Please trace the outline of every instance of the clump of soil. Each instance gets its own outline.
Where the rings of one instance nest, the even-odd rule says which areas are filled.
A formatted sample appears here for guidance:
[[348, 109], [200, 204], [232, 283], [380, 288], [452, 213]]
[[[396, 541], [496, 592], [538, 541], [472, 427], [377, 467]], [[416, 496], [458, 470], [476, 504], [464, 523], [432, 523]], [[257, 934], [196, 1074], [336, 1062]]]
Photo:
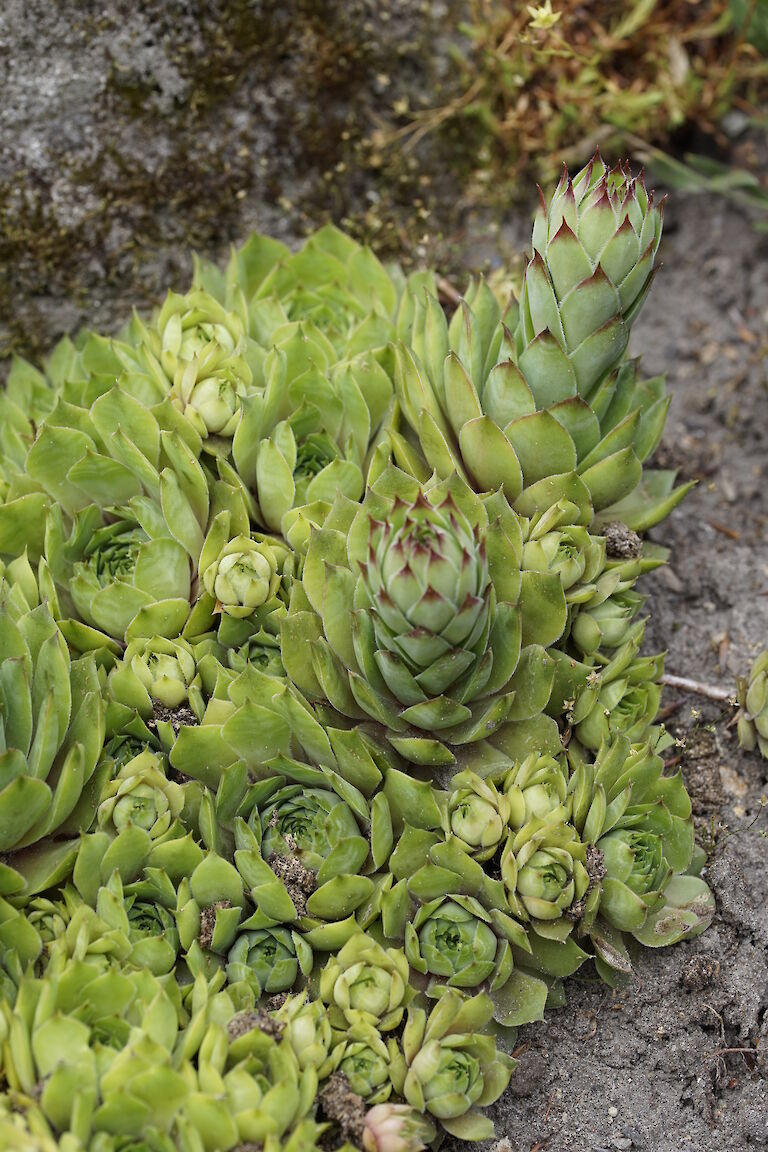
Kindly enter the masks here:
[[147, 727], [156, 732], [158, 723], [170, 723], [175, 735], [179, 734], [180, 729], [185, 726], [197, 726], [199, 721], [193, 709], [188, 704], [183, 704], [171, 709], [157, 701], [153, 701], [153, 717], [148, 720]]
[[337, 1071], [321, 1087], [318, 1096], [319, 1108], [321, 1117], [337, 1124], [343, 1141], [348, 1141], [361, 1148], [362, 1135], [365, 1123], [366, 1107], [364, 1100], [351, 1089], [347, 1077]]
[[299, 860], [292, 856], [274, 855], [270, 856], [268, 862], [270, 867], [277, 877], [281, 879], [300, 917], [306, 913], [306, 898], [315, 891], [317, 884], [315, 875]]
[[202, 949], [209, 949], [212, 944], [216, 921], [216, 916], [217, 910], [231, 907], [231, 902], [228, 900], [223, 900], [215, 903], [202, 909], [200, 916], [200, 926], [198, 934], [198, 942]]
[[713, 815], [720, 810], [725, 801], [725, 796], [720, 770], [721, 754], [717, 745], [717, 738], [713, 727], [698, 727], [689, 728], [683, 739], [683, 749], [681, 755], [681, 766], [687, 789], [691, 798], [692, 810], [697, 825], [709, 823]]
[[243, 1011], [238, 1013], [228, 1022], [227, 1031], [230, 1042], [251, 1031], [257, 1029], [266, 1035], [278, 1040], [284, 1029], [284, 1023], [275, 1020], [265, 1011], [261, 1009], [253, 1011]]
[[604, 525], [600, 532], [606, 538], [606, 553], [610, 558], [625, 559], [633, 559], [639, 557], [642, 552], [642, 540], [638, 533], [629, 528], [620, 521], [613, 521]]

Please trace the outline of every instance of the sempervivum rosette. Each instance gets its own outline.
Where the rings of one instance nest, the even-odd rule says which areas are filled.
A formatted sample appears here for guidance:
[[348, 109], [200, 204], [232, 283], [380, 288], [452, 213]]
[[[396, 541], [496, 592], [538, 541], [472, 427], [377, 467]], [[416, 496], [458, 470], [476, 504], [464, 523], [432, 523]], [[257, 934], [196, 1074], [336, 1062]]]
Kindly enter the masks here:
[[[113, 640], [122, 641], [133, 635], [154, 633], [177, 635], [189, 611], [192, 571], [190, 555], [167, 531], [151, 537], [133, 517], [120, 517], [104, 525], [100, 509], [91, 506], [77, 515], [69, 535], [65, 537], [63, 521], [59, 509], [54, 509], [49, 517], [46, 535], [46, 556], [60, 587], [68, 594], [80, 620]], [[79, 628], [78, 635], [89, 635]]]
[[139, 353], [146, 364], [148, 373], [170, 396], [172, 403], [199, 436], [206, 451], [228, 454], [241, 414], [243, 398], [253, 390], [254, 376], [252, 365], [259, 364], [258, 354], [247, 334], [246, 306], [242, 297], [237, 299], [235, 309], [227, 310], [209, 293], [194, 287], [186, 295], [170, 293], [153, 321], [146, 326], [134, 318], [134, 333], [141, 341]]
[[360, 931], [349, 939], [336, 956], [329, 960], [320, 974], [320, 996], [329, 1007], [329, 1019], [339, 1031], [356, 1022], [362, 1022], [376, 1027], [380, 1032], [393, 1030], [401, 1023], [405, 1009], [415, 994], [409, 983], [409, 966], [407, 958], [401, 950], [383, 947], [376, 940]]
[[55, 393], [44, 376], [30, 364], [14, 356], [4, 388], [0, 390], [0, 555], [18, 555], [27, 550], [36, 560], [43, 548], [44, 514], [49, 502], [47, 496], [25, 472], [26, 455], [34, 439], [36, 424], [43, 419], [55, 403]]
[[[274, 329], [294, 321], [309, 320], [330, 341], [340, 358], [370, 349], [384, 350], [394, 335], [397, 312], [401, 299], [403, 276], [397, 269], [387, 271], [369, 248], [361, 245], [332, 225], [327, 225], [310, 236], [302, 248], [293, 255], [285, 246], [263, 236], [255, 235], [233, 257], [228, 270], [228, 291], [240, 286], [250, 301], [249, 315], [251, 334], [265, 346], [271, 346]], [[434, 281], [431, 275], [422, 273], [409, 278], [411, 286]]]
[[282, 530], [284, 516], [295, 507], [316, 502], [331, 504], [338, 489], [355, 501], [363, 495], [364, 469], [369, 446], [389, 407], [393, 388], [389, 376], [373, 357], [337, 363], [335, 350], [324, 335], [307, 322], [288, 326], [283, 338], [268, 354], [264, 364], [265, 389], [245, 400], [242, 419], [233, 440], [233, 458], [237, 473], [256, 500], [256, 519], [265, 529], [278, 533]]
[[[248, 790], [238, 810], [248, 816], [248, 825], [235, 830], [237, 841], [244, 846], [250, 833], [253, 848], [270, 867], [261, 877], [256, 871], [251, 879], [252, 896], [259, 909], [276, 918], [282, 915], [282, 907], [273, 903], [273, 877], [280, 877], [280, 887], [289, 893], [288, 920], [299, 917], [302, 929], [311, 943], [338, 949], [357, 928], [355, 913], [374, 902], [378, 881], [386, 880], [386, 873], [376, 874], [386, 863], [392, 844], [391, 825], [378, 804], [369, 805], [363, 793], [340, 774], [326, 768], [325, 772], [281, 756], [270, 767], [283, 773], [256, 782]], [[347, 746], [365, 755], [367, 751], [363, 743], [355, 740]]]
[[482, 1034], [492, 1015], [492, 1005], [487, 996], [480, 994], [470, 999], [450, 988], [428, 1014], [422, 1007], [410, 1007], [402, 1041], [402, 1054], [394, 1063], [391, 1074], [395, 1089], [411, 1106], [440, 1120], [445, 1129], [461, 1139], [485, 1139], [493, 1133], [493, 1123], [473, 1110], [477, 1107], [484, 1107], [496, 1100], [508, 1083], [515, 1061], [497, 1049], [491, 1036]]
[[[72, 660], [60, 631], [45, 604], [26, 612], [17, 612], [9, 601], [0, 607], [0, 765], [0, 850], [7, 853], [34, 844], [55, 833], [58, 837], [74, 836], [91, 825], [99, 801], [102, 783], [109, 766], [100, 760], [105, 731], [105, 707], [93, 657]], [[0, 882], [16, 887], [11, 870], [5, 865], [0, 866]]]
[[556, 938], [568, 934], [571, 926], [564, 916], [585, 894], [589, 886], [589, 876], [585, 865], [586, 850], [573, 827], [563, 822], [541, 821], [534, 818], [509, 837], [501, 856], [501, 872], [512, 911], [521, 921], [531, 921], [539, 935], [549, 936], [556, 929]]
[[449, 796], [446, 811], [446, 830], [460, 847], [481, 862], [491, 858], [504, 838], [512, 813], [512, 806], [507, 795], [499, 792], [492, 781], [485, 781], [475, 773], [467, 770], [456, 775], [452, 781], [453, 790]]
[[[658, 683], [663, 670], [663, 654], [641, 657], [637, 654], [643, 635], [644, 623], [634, 626], [629, 639], [614, 653], [598, 654], [593, 658], [594, 666], [577, 692], [569, 716], [578, 740], [583, 746], [597, 752], [604, 742], [609, 742], [617, 735], [625, 735], [634, 743], [639, 743], [654, 732], [652, 726], [660, 707], [662, 686]], [[658, 738], [663, 730], [654, 729]]]
[[187, 632], [204, 633], [217, 626], [217, 641], [229, 650], [239, 650], [260, 633], [277, 645], [279, 659], [279, 625], [286, 612], [296, 559], [292, 550], [281, 538], [256, 532], [237, 531], [237, 527], [247, 526], [247, 518], [224, 511], [214, 517], [201, 552], [199, 562], [201, 593], [187, 628]]
[[588, 861], [593, 877], [576, 934], [592, 939], [599, 974], [610, 983], [631, 972], [631, 963], [621, 933], [628, 933], [647, 946], [662, 947], [699, 934], [711, 923], [715, 903], [707, 884], [695, 874], [695, 859], [691, 803], [680, 773], [665, 776], [663, 759], [647, 744], [632, 744], [623, 736], [602, 747], [594, 763], [581, 754], [577, 744], [570, 751], [572, 771], [568, 787], [572, 802], [572, 819], [588, 849]]
[[134, 392], [134, 379], [129, 375], [102, 392], [88, 409], [59, 399], [55, 409], [45, 418], [27, 455], [26, 471], [57, 507], [49, 514], [45, 536], [46, 557], [62, 606], [60, 626], [70, 646], [82, 651], [104, 648], [118, 655], [120, 642], [153, 635], [178, 636], [189, 618], [201, 552], [212, 515], [226, 508], [233, 535], [250, 528], [241, 485], [213, 479], [200, 462], [201, 439], [168, 404], [147, 405]]
[[768, 652], [762, 652], [754, 662], [747, 677], [740, 680], [738, 684], [738, 701], [740, 705], [738, 716], [738, 737], [740, 746], [750, 751], [757, 747], [764, 757], [768, 757]]
[[[565, 605], [559, 577], [520, 573], [520, 524], [512, 512], [489, 523], [489, 512], [480, 500], [458, 480], [426, 490], [392, 467], [378, 478], [361, 508], [339, 500], [323, 528], [313, 534], [304, 566], [302, 585], [294, 585], [289, 615], [281, 630], [284, 663], [290, 676], [309, 697], [328, 700], [337, 711], [355, 719], [369, 717], [385, 727], [387, 739], [402, 757], [423, 765], [454, 764], [456, 746], [487, 739], [509, 718], [514, 705], [515, 673], [525, 674], [527, 687], [514, 720], [541, 713], [551, 688], [546, 655], [537, 644], [540, 637], [549, 643], [565, 626]], [[311, 667], [306, 659], [307, 642], [312, 656]]]

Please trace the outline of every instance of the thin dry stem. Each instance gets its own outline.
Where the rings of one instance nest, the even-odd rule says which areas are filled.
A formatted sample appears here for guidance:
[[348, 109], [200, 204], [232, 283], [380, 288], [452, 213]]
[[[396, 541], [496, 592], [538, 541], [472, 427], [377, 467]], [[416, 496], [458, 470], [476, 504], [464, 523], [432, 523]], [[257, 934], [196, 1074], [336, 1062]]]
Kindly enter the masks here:
[[661, 678], [661, 683], [666, 686], [697, 695], [719, 702], [728, 703], [736, 703], [736, 688], [726, 688], [704, 683], [688, 677], [683, 677], [665, 673]]

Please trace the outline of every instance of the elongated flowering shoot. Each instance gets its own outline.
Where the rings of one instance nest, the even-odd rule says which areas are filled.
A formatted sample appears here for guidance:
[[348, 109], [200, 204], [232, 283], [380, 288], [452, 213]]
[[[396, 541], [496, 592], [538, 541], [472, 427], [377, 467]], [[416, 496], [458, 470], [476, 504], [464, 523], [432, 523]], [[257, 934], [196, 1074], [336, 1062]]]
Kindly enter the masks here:
[[440, 478], [458, 470], [479, 492], [502, 490], [523, 515], [545, 511], [561, 497], [578, 503], [582, 525], [594, 517], [620, 519], [642, 531], [666, 516], [688, 489], [673, 490], [674, 473], [643, 471], [642, 465], [659, 442], [668, 405], [662, 378], [640, 380], [635, 363], [623, 362], [631, 324], [649, 286], [661, 232], [661, 214], [641, 180], [620, 167], [609, 173], [597, 156], [572, 182], [566, 172], [549, 205], [543, 202], [533, 232], [533, 257], [525, 272], [519, 308], [513, 303], [503, 313], [487, 285], [473, 283], [448, 324], [437, 299], [422, 293], [414, 302], [409, 338], [398, 346], [395, 381], [403, 424], [393, 423], [389, 443], [395, 462], [424, 481], [433, 470]]
[[572, 181], [566, 170], [549, 205], [542, 199], [533, 229], [533, 258], [525, 273], [516, 340], [523, 370], [526, 362], [538, 367], [548, 354], [551, 364], [576, 379], [578, 394], [587, 398], [609, 370], [619, 362], [628, 341], [629, 324], [640, 309], [652, 278], [662, 227], [663, 205], [655, 206], [653, 194], [646, 191], [643, 175], [633, 178], [628, 166], [619, 165], [609, 170], [598, 155]]

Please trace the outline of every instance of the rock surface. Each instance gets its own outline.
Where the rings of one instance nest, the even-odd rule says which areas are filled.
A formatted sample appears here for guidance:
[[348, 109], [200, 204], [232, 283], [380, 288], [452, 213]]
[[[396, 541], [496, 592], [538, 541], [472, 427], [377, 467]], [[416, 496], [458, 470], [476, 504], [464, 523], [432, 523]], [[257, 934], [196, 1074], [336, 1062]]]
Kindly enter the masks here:
[[416, 161], [391, 150], [383, 172], [382, 126], [432, 97], [451, 67], [440, 45], [453, 28], [454, 1], [417, 3], [408, 0], [147, 0], [5, 0], [0, 7], [0, 277], [0, 353], [47, 349], [55, 336], [85, 324], [105, 330], [123, 321], [127, 305], [148, 306], [169, 286], [188, 279], [191, 248], [217, 256], [255, 229], [292, 240], [328, 219], [354, 218], [356, 227], [394, 251], [405, 227], [416, 240], [423, 231], [428, 180]]

